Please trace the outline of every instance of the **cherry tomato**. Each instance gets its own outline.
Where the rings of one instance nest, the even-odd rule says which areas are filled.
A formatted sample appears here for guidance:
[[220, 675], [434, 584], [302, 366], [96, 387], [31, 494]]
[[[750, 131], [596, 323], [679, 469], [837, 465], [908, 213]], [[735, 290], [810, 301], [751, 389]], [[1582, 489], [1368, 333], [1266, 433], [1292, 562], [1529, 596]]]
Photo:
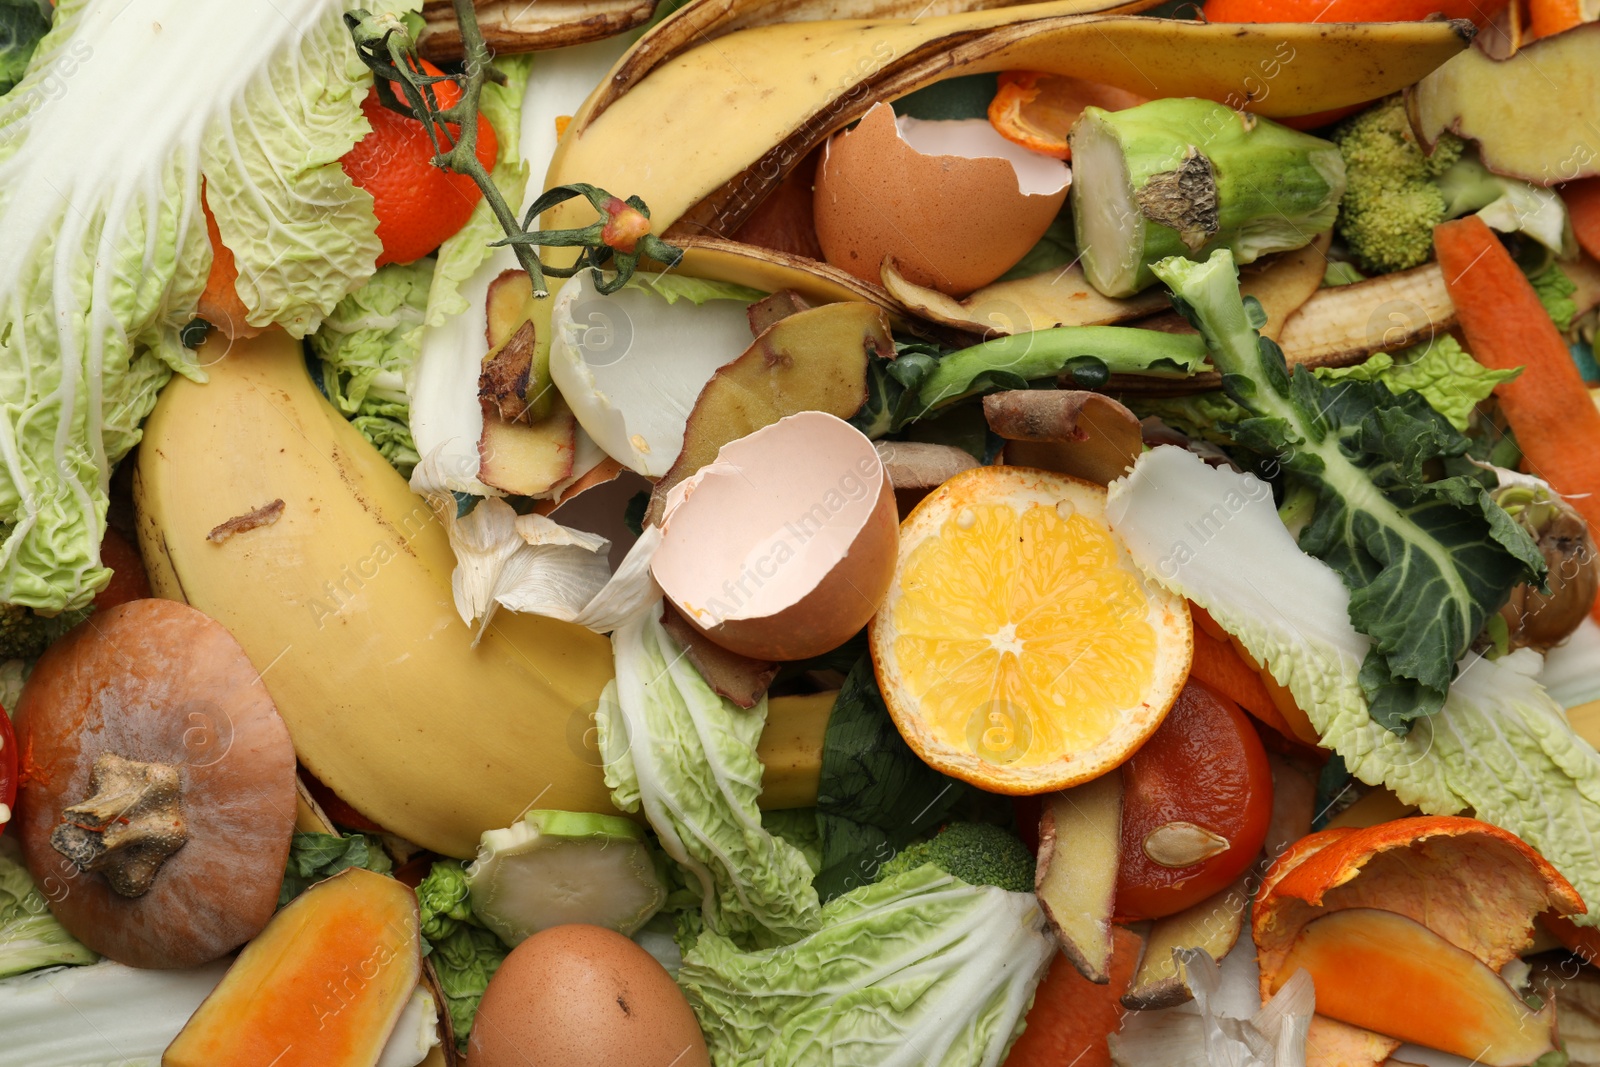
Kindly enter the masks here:
[[101, 550], [102, 563], [113, 571], [112, 581], [94, 597], [95, 610], [101, 611], [132, 600], [149, 598], [151, 594], [148, 578], [139, 550], [114, 529], [108, 528], [102, 541]]
[[19, 761], [16, 738], [9, 714], [5, 709], [0, 709], [0, 831], [3, 831], [11, 818], [16, 800], [19, 774]]
[[[1124, 786], [1120, 863], [1116, 902], [1117, 916], [1127, 919], [1157, 918], [1181, 911], [1224, 889], [1256, 859], [1265, 839], [1272, 806], [1271, 772], [1262, 743], [1246, 714], [1234, 703], [1193, 678], [1185, 686], [1160, 728], [1121, 768]], [[1189, 864], [1176, 865], [1187, 855], [1204, 855], [1220, 846], [1221, 850]]]

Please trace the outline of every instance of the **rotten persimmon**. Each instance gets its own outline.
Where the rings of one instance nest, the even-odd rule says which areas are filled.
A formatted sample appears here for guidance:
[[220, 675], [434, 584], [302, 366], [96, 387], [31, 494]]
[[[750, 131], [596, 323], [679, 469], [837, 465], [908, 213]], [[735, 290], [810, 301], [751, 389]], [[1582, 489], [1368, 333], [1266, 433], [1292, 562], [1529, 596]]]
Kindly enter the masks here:
[[1121, 768], [1124, 786], [1121, 845], [1115, 912], [1122, 919], [1160, 918], [1184, 910], [1225, 888], [1254, 861], [1265, 839], [1272, 806], [1271, 773], [1264, 748], [1249, 718], [1231, 701], [1207, 685], [1190, 678], [1158, 730]]

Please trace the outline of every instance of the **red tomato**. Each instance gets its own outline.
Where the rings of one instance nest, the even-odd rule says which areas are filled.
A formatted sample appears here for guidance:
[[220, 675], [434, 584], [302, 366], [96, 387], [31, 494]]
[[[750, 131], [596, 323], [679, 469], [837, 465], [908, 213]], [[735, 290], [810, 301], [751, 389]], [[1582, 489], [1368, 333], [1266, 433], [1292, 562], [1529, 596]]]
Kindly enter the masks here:
[[114, 572], [108, 585], [95, 596], [94, 605], [97, 612], [133, 600], [149, 598], [151, 593], [147, 575], [138, 549], [114, 529], [108, 528], [102, 541], [101, 550], [102, 563]]
[[[1157, 918], [1184, 910], [1225, 888], [1255, 861], [1265, 839], [1272, 806], [1271, 772], [1263, 746], [1248, 717], [1232, 702], [1206, 685], [1190, 679], [1160, 728], [1122, 767], [1124, 794], [1116, 914], [1125, 919]], [[1165, 866], [1151, 858], [1146, 844], [1152, 833], [1171, 823], [1189, 823], [1227, 841], [1226, 849], [1208, 858], [1182, 867]], [[1160, 853], [1161, 837], [1147, 846]]]
[[19, 778], [17, 742], [9, 714], [5, 709], [0, 709], [0, 806], [0, 831], [3, 831], [11, 818], [15, 803]]

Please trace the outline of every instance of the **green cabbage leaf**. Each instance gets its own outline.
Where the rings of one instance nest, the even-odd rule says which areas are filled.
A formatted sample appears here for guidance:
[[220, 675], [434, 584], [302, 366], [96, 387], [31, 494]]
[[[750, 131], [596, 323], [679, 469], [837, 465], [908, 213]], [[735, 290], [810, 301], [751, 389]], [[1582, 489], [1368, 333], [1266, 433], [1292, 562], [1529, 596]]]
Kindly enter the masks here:
[[768, 713], [765, 700], [745, 711], [714, 692], [661, 625], [659, 601], [638, 612], [613, 633], [617, 679], [602, 697], [596, 719], [607, 784], [619, 810], [645, 812], [666, 854], [684, 868], [700, 892], [703, 927], [748, 949], [786, 944], [814, 931], [820, 923], [818, 894], [812, 885], [812, 868], [801, 850], [764, 827], [758, 806], [763, 768], [755, 752]]
[[0, 96], [9, 91], [23, 76], [38, 41], [49, 31], [50, 19], [45, 12], [51, 10], [39, 0], [0, 0]]
[[426, 954], [432, 963], [452, 1021], [452, 1029], [460, 1052], [466, 1049], [476, 1011], [492, 977], [509, 952], [508, 947], [473, 914], [470, 903], [470, 886], [463, 862], [455, 860], [437, 860], [416, 889], [419, 907], [420, 929], [427, 946]]
[[1415, 391], [1457, 430], [1466, 432], [1473, 409], [1490, 395], [1497, 385], [1515, 378], [1521, 373], [1521, 367], [1503, 370], [1486, 367], [1475, 359], [1450, 335], [1442, 334], [1428, 342], [1393, 353], [1376, 353], [1362, 363], [1342, 368], [1318, 368], [1314, 373], [1325, 382], [1352, 381], [1374, 381], [1382, 383], [1396, 396]]
[[928, 864], [837, 897], [822, 908], [819, 930], [787, 946], [745, 952], [727, 938], [706, 930], [686, 954], [677, 979], [696, 1012], [716, 1067], [757, 1064], [769, 1067], [991, 1067], [1002, 1062], [1030, 1005], [1037, 982], [1057, 950], [1034, 894], [970, 885]]
[[431, 257], [410, 264], [390, 264], [380, 268], [364, 285], [339, 302], [312, 338], [312, 347], [321, 362], [323, 389], [331, 403], [407, 478], [420, 460], [409, 426], [410, 402], [406, 385], [420, 350], [434, 266]]
[[1374, 720], [1399, 734], [1441, 707], [1462, 655], [1518, 583], [1544, 584], [1546, 565], [1533, 539], [1488, 494], [1494, 480], [1465, 457], [1471, 443], [1413, 390], [1396, 395], [1380, 381], [1324, 380], [1300, 367], [1290, 374], [1279, 346], [1257, 332], [1266, 319], [1258, 303], [1241, 298], [1232, 256], [1222, 249], [1203, 264], [1172, 256], [1152, 268], [1171, 289], [1174, 306], [1200, 330], [1229, 397], [1249, 414], [1230, 429], [1235, 440], [1316, 493], [1316, 512], [1299, 537], [1299, 547], [1333, 567], [1350, 588], [1349, 621], [1372, 641], [1359, 675]]
[[43, 895], [38, 889], [15, 848], [0, 848], [0, 979], [41, 968], [94, 963], [99, 958], [97, 954], [80, 943], [53, 916]]
[[375, 836], [358, 833], [332, 834], [295, 830], [292, 835], [284, 879], [280, 887], [278, 907], [281, 908], [314, 884], [350, 868], [361, 868], [385, 875], [392, 871], [393, 863]]

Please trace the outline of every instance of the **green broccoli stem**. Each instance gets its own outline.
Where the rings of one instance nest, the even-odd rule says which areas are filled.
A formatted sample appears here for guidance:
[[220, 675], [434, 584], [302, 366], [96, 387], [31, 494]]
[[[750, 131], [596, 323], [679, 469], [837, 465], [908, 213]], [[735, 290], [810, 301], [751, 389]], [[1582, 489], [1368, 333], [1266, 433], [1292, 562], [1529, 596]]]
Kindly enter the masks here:
[[1100, 387], [1109, 375], [1125, 373], [1180, 378], [1202, 370], [1207, 353], [1203, 338], [1193, 334], [1178, 334], [1127, 327], [1085, 326], [1049, 329], [1001, 337], [944, 356], [923, 381], [918, 391], [919, 417], [961, 399], [994, 389], [1023, 388], [1030, 382], [1071, 373], [1080, 387]]
[[1268, 253], [1303, 247], [1332, 227], [1345, 186], [1345, 166], [1336, 145], [1212, 101], [1182, 98], [1158, 100], [1116, 113], [1089, 106], [1072, 132], [1073, 218], [1087, 278], [1101, 293], [1115, 297], [1130, 296], [1157, 281], [1150, 265], [1172, 255], [1200, 257], [1219, 247], [1231, 250], [1237, 263], [1248, 263]]

